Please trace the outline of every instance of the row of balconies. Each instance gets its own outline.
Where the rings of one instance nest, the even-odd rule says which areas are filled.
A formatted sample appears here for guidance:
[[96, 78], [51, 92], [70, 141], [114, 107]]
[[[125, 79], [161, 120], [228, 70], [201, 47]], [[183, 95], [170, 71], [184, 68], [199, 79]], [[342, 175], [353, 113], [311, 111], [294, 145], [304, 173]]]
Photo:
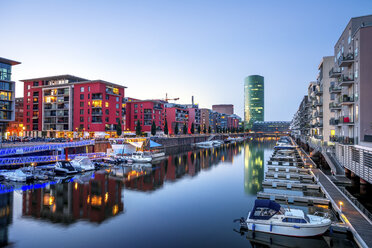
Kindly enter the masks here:
[[342, 117], [331, 118], [329, 122], [329, 124], [334, 126], [342, 124], [352, 124], [350, 125], [354, 124], [354, 122], [352, 116], [340, 116]]
[[342, 144], [348, 145], [352, 145], [356, 144], [358, 139], [356, 138], [349, 137], [345, 136], [330, 136], [330, 141], [333, 142], [338, 142]]

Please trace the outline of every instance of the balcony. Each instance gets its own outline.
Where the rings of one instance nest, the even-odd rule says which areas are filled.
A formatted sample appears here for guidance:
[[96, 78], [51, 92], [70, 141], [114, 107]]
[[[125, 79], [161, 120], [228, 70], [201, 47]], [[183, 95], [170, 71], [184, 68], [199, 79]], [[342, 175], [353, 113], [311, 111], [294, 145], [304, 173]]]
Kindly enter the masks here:
[[323, 105], [323, 101], [322, 100], [318, 100], [316, 101], [315, 102], [315, 106], [322, 106]]
[[329, 72], [329, 77], [332, 78], [336, 78], [340, 76], [341, 74], [341, 69], [339, 68], [332, 68]]
[[319, 116], [319, 118], [323, 117], [323, 111], [317, 111], [314, 113], [314, 117], [318, 118]]
[[315, 92], [315, 95], [319, 95], [318, 96], [323, 94], [323, 88], [321, 87], [317, 88], [316, 88], [314, 92]]
[[345, 145], [354, 145], [356, 140], [357, 139], [355, 139], [351, 137], [349, 137], [341, 136], [337, 138], [337, 142], [338, 142]]
[[338, 86], [332, 86], [329, 88], [329, 92], [332, 93], [341, 93], [342, 88]]
[[93, 108], [92, 111], [92, 116], [99, 116], [103, 115], [103, 113], [102, 108]]
[[351, 65], [354, 61], [354, 55], [351, 53], [347, 54], [346, 56], [342, 55], [338, 58], [338, 66], [341, 67], [347, 67]]
[[337, 126], [339, 123], [339, 119], [333, 118], [332, 117], [329, 121], [329, 124], [335, 126]]
[[354, 103], [354, 97], [352, 94], [351, 96], [347, 95], [342, 95], [344, 96], [340, 97], [340, 100], [341, 104], [345, 105], [349, 105]]
[[102, 100], [103, 98], [101, 93], [96, 93], [92, 94], [92, 100]]
[[348, 75], [342, 75], [339, 79], [339, 86], [349, 86], [353, 84], [354, 82], [354, 74], [349, 74], [351, 75], [346, 76]]
[[354, 125], [354, 122], [352, 116], [341, 116], [339, 119], [339, 123], [341, 124], [348, 125]]
[[329, 108], [331, 111], [334, 110], [341, 110], [341, 104], [340, 103], [332, 102], [330, 103], [329, 104]]

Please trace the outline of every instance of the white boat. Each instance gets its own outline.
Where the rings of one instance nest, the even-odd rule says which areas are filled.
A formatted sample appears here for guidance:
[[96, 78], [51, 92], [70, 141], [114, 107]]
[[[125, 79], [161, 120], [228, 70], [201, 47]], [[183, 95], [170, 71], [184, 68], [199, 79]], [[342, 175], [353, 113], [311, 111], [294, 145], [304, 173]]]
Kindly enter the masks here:
[[88, 171], [95, 170], [95, 167], [91, 160], [87, 157], [81, 156], [76, 156], [71, 162], [70, 160], [71, 165], [76, 169], [74, 170], [85, 172], [83, 171]]
[[165, 156], [165, 152], [161, 152], [161, 151], [159, 152], [145, 152], [144, 154], [148, 156], [150, 156], [154, 159], [156, 159], [161, 158]]
[[1, 174], [5, 177], [5, 179], [10, 181], [17, 182], [25, 182], [33, 179], [33, 176], [25, 173], [20, 169], [16, 169], [18, 170], [2, 172]]
[[331, 225], [331, 221], [329, 218], [305, 214], [301, 209], [284, 208], [274, 201], [268, 200], [256, 200], [253, 210], [248, 215], [246, 219], [242, 218], [240, 221], [242, 226], [244, 226], [249, 230], [257, 232], [262, 232], [288, 236], [307, 237], [321, 235], [328, 230]]
[[57, 161], [54, 165], [54, 172], [58, 175], [69, 175], [78, 173], [78, 171], [73, 167], [69, 161]]
[[203, 142], [200, 142], [195, 144], [196, 147], [201, 148], [213, 148], [214, 146], [213, 147], [213, 142], [211, 141], [207, 141]]
[[148, 163], [152, 161], [152, 157], [150, 156], [145, 155], [143, 152], [137, 152], [133, 153], [130, 157], [130, 159], [137, 163]]
[[213, 139], [212, 144], [214, 147], [218, 147], [222, 145], [224, 142], [220, 140], [214, 140]]

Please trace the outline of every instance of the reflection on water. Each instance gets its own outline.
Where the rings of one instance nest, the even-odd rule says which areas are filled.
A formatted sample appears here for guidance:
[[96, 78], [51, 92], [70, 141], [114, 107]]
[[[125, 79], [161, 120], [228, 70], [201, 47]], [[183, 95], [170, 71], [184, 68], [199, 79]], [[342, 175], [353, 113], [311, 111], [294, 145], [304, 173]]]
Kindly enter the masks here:
[[53, 222], [60, 223], [69, 224], [81, 219], [99, 223], [110, 217], [114, 216], [123, 211], [122, 193], [121, 193], [122, 183], [114, 178], [111, 178], [107, 172], [103, 170], [95, 173], [87, 179], [79, 178], [74, 182], [59, 184], [54, 184], [48, 185], [44, 188], [33, 189], [23, 192], [22, 216], [27, 217], [33, 217], [38, 219], [49, 220]]
[[8, 244], [8, 226], [12, 223], [13, 217], [13, 192], [9, 192], [9, 193], [0, 194], [0, 246], [4, 246]]
[[270, 139], [264, 139], [260, 140], [253, 140], [244, 146], [244, 185], [245, 193], [249, 195], [255, 195], [262, 190], [262, 182], [264, 179], [264, 169], [265, 159], [264, 155], [265, 151], [270, 151], [275, 143]]
[[[170, 156], [152, 166], [147, 164], [136, 164], [132, 167], [120, 166], [76, 176], [63, 181], [25, 186], [15, 185], [10, 188], [17, 191], [0, 194], [0, 245], [12, 244], [17, 247], [75, 247], [83, 245], [89, 247], [122, 247], [124, 243], [128, 247], [228, 247], [232, 246], [267, 247], [271, 244], [284, 247], [300, 242], [301, 246], [330, 247], [327, 237], [312, 239], [289, 239], [278, 237], [250, 237], [245, 235], [241, 236], [232, 230], [238, 226], [232, 220], [245, 214], [252, 207], [257, 191], [262, 190], [261, 184], [264, 178], [265, 162], [270, 154], [275, 141], [248, 141], [244, 144], [228, 144], [218, 148], [184, 151]], [[345, 244], [346, 237], [330, 238], [332, 242], [340, 242], [342, 247], [350, 246], [350, 242]], [[302, 206], [304, 210], [311, 212], [319, 211], [319, 207]]]

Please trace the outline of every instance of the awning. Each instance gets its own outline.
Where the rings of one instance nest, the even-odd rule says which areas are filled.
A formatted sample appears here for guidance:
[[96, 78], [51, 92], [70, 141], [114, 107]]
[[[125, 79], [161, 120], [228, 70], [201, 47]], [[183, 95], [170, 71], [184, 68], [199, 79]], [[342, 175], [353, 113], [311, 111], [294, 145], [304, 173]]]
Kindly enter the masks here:
[[162, 146], [162, 145], [151, 140], [150, 141], [149, 147], [151, 148], [160, 147]]
[[143, 142], [129, 142], [129, 144], [134, 146], [138, 148], [141, 148], [143, 146]]

